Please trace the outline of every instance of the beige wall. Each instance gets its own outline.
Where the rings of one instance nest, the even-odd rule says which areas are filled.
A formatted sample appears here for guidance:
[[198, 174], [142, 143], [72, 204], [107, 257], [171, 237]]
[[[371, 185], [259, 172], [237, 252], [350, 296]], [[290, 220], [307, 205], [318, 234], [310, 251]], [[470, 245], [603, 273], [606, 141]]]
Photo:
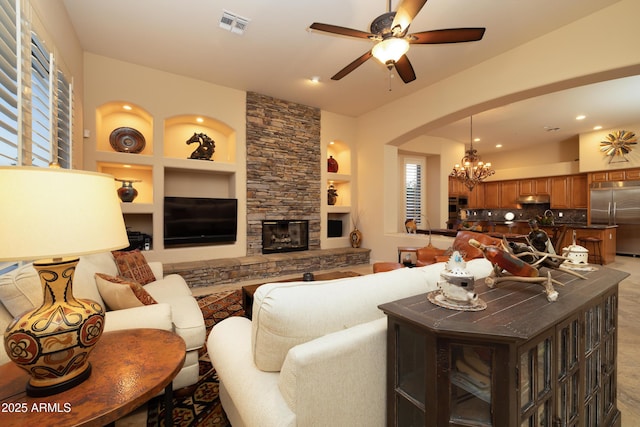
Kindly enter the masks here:
[[[640, 13], [640, 3], [635, 0], [622, 0], [616, 4], [476, 66], [358, 118], [359, 165], [358, 181], [360, 185], [361, 228], [372, 251], [371, 260], [394, 260], [396, 236], [392, 236], [393, 228], [398, 222], [396, 205], [400, 202], [392, 190], [398, 187], [395, 183], [384, 182], [395, 176], [379, 169], [379, 165], [394, 168], [397, 164], [390, 146], [400, 146], [422, 135], [425, 131], [485, 110], [526, 98], [579, 85], [640, 73], [640, 51], [634, 42], [640, 38], [640, 27], [635, 22]], [[462, 156], [464, 149], [460, 143], [452, 143], [441, 147], [441, 170], [446, 170]], [[561, 161], [557, 166], [558, 171], [571, 170], [574, 166]], [[446, 196], [446, 179], [441, 180], [441, 200]], [[515, 171], [508, 171], [503, 176], [517, 177]], [[384, 195], [378, 194], [381, 188], [385, 189]]]
[[609, 163], [610, 159], [600, 151], [600, 141], [606, 141], [609, 134], [615, 131], [624, 130], [636, 132], [636, 139], [640, 139], [640, 122], [623, 126], [619, 128], [602, 130], [580, 135], [580, 171], [587, 172], [601, 170], [611, 170], [636, 167], [640, 167], [640, 147], [638, 144], [630, 146], [633, 150], [625, 156], [628, 161], [621, 161], [622, 157], [616, 157]]

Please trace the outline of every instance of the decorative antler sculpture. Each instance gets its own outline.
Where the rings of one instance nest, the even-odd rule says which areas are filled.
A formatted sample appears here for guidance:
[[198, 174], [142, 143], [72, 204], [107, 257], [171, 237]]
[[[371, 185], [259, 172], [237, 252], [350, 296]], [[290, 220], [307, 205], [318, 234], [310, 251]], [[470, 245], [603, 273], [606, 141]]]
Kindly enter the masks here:
[[[541, 277], [538, 268], [542, 266], [563, 271], [581, 278], [586, 279], [583, 275], [560, 267], [562, 261], [567, 260], [567, 257], [538, 251], [526, 245], [508, 244], [503, 243], [499, 246], [485, 245], [474, 239], [470, 239], [469, 244], [481, 250], [483, 254], [494, 266], [493, 273], [484, 280], [490, 289], [502, 281], [511, 281], [540, 284], [543, 288], [548, 301], [552, 302], [557, 300], [558, 294], [553, 285], [565, 286], [564, 284], [552, 278], [551, 271], [548, 271], [546, 277]], [[519, 249], [517, 255], [507, 248], [512, 247]]]

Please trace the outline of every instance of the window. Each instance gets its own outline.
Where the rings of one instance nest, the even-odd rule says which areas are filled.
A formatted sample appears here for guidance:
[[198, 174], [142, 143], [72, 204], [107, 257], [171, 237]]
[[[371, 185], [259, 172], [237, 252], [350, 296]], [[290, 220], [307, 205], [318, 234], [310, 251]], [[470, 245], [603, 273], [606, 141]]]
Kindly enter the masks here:
[[56, 145], [57, 161], [62, 168], [72, 168], [72, 162], [72, 87], [62, 71], [58, 71], [57, 86], [57, 106], [56, 135], [55, 139]]
[[424, 208], [423, 191], [423, 183], [424, 159], [413, 159], [407, 158], [404, 162], [405, 202], [405, 219], [414, 219], [419, 226], [422, 222]]
[[54, 48], [46, 43], [42, 37], [33, 29], [31, 24], [23, 19], [23, 10], [29, 7], [28, 2], [17, 0], [0, 0], [0, 165], [30, 165], [47, 167], [51, 161], [56, 161], [64, 168], [71, 168], [72, 164], [72, 85], [68, 76], [56, 65]]
[[[0, 0], [0, 166], [30, 165], [48, 167], [50, 162], [56, 161], [64, 168], [72, 168], [72, 120], [73, 116], [71, 80], [60, 67], [55, 64], [55, 50], [52, 45], [48, 45], [24, 18], [31, 13], [22, 13], [31, 6], [24, 0]], [[19, 264], [14, 262], [0, 263], [0, 275], [10, 271]]]
[[52, 61], [51, 56], [36, 34], [31, 34], [31, 97], [32, 111], [31, 134], [31, 144], [32, 165], [37, 166], [47, 167], [52, 160], [51, 152], [52, 152], [51, 112], [52, 108], [50, 101], [52, 99], [50, 70]]
[[18, 25], [15, 0], [0, 0], [1, 9], [0, 18], [0, 165], [15, 165], [19, 163], [18, 130], [20, 125], [19, 116], [18, 82], [18, 44], [16, 38]]

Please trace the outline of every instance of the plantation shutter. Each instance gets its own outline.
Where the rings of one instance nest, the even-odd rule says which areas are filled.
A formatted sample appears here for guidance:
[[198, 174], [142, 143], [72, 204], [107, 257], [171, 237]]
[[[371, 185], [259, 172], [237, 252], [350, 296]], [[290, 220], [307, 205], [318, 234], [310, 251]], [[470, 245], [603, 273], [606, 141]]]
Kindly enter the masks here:
[[32, 165], [47, 167], [52, 160], [52, 111], [51, 104], [52, 94], [51, 67], [52, 59], [50, 54], [44, 45], [38, 38], [36, 34], [32, 32], [31, 41], [31, 84], [32, 122], [32, 144], [31, 148], [32, 160]]
[[71, 163], [72, 155], [72, 140], [71, 136], [72, 130], [72, 85], [70, 84], [62, 71], [58, 69], [57, 76], [57, 106], [56, 111], [57, 115], [56, 124], [56, 156], [58, 164], [63, 168], [71, 169], [72, 165]]
[[18, 17], [15, 0], [0, 0], [0, 130], [0, 165], [17, 165], [19, 161], [18, 131], [19, 127], [19, 80], [18, 43]]
[[406, 219], [414, 219], [418, 225], [421, 223], [422, 209], [422, 168], [421, 164], [409, 162], [405, 163], [405, 215]]

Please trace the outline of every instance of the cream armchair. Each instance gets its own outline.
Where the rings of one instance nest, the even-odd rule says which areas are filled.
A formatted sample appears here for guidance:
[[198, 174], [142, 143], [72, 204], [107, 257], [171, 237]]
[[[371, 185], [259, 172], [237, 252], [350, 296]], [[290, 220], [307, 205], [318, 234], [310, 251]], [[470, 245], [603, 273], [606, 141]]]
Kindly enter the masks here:
[[[116, 330], [139, 328], [153, 328], [173, 331], [185, 340], [187, 351], [184, 366], [173, 381], [174, 390], [197, 383], [199, 373], [198, 360], [198, 350], [204, 345], [206, 332], [204, 321], [201, 311], [187, 284], [181, 276], [174, 274], [164, 277], [162, 263], [150, 261], [149, 266], [157, 280], [144, 285], [144, 289], [158, 302], [154, 304], [117, 310], [107, 311], [105, 317], [105, 332]], [[40, 305], [42, 301], [42, 290], [39, 277], [31, 265], [25, 265], [0, 277], [0, 328], [4, 331], [14, 316]], [[75, 273], [73, 293], [76, 297], [94, 300], [106, 308], [105, 302], [98, 289], [95, 277], [96, 272], [117, 277], [118, 271], [111, 252], [81, 257]], [[0, 349], [0, 363], [5, 363], [9, 360], [3, 345]]]

